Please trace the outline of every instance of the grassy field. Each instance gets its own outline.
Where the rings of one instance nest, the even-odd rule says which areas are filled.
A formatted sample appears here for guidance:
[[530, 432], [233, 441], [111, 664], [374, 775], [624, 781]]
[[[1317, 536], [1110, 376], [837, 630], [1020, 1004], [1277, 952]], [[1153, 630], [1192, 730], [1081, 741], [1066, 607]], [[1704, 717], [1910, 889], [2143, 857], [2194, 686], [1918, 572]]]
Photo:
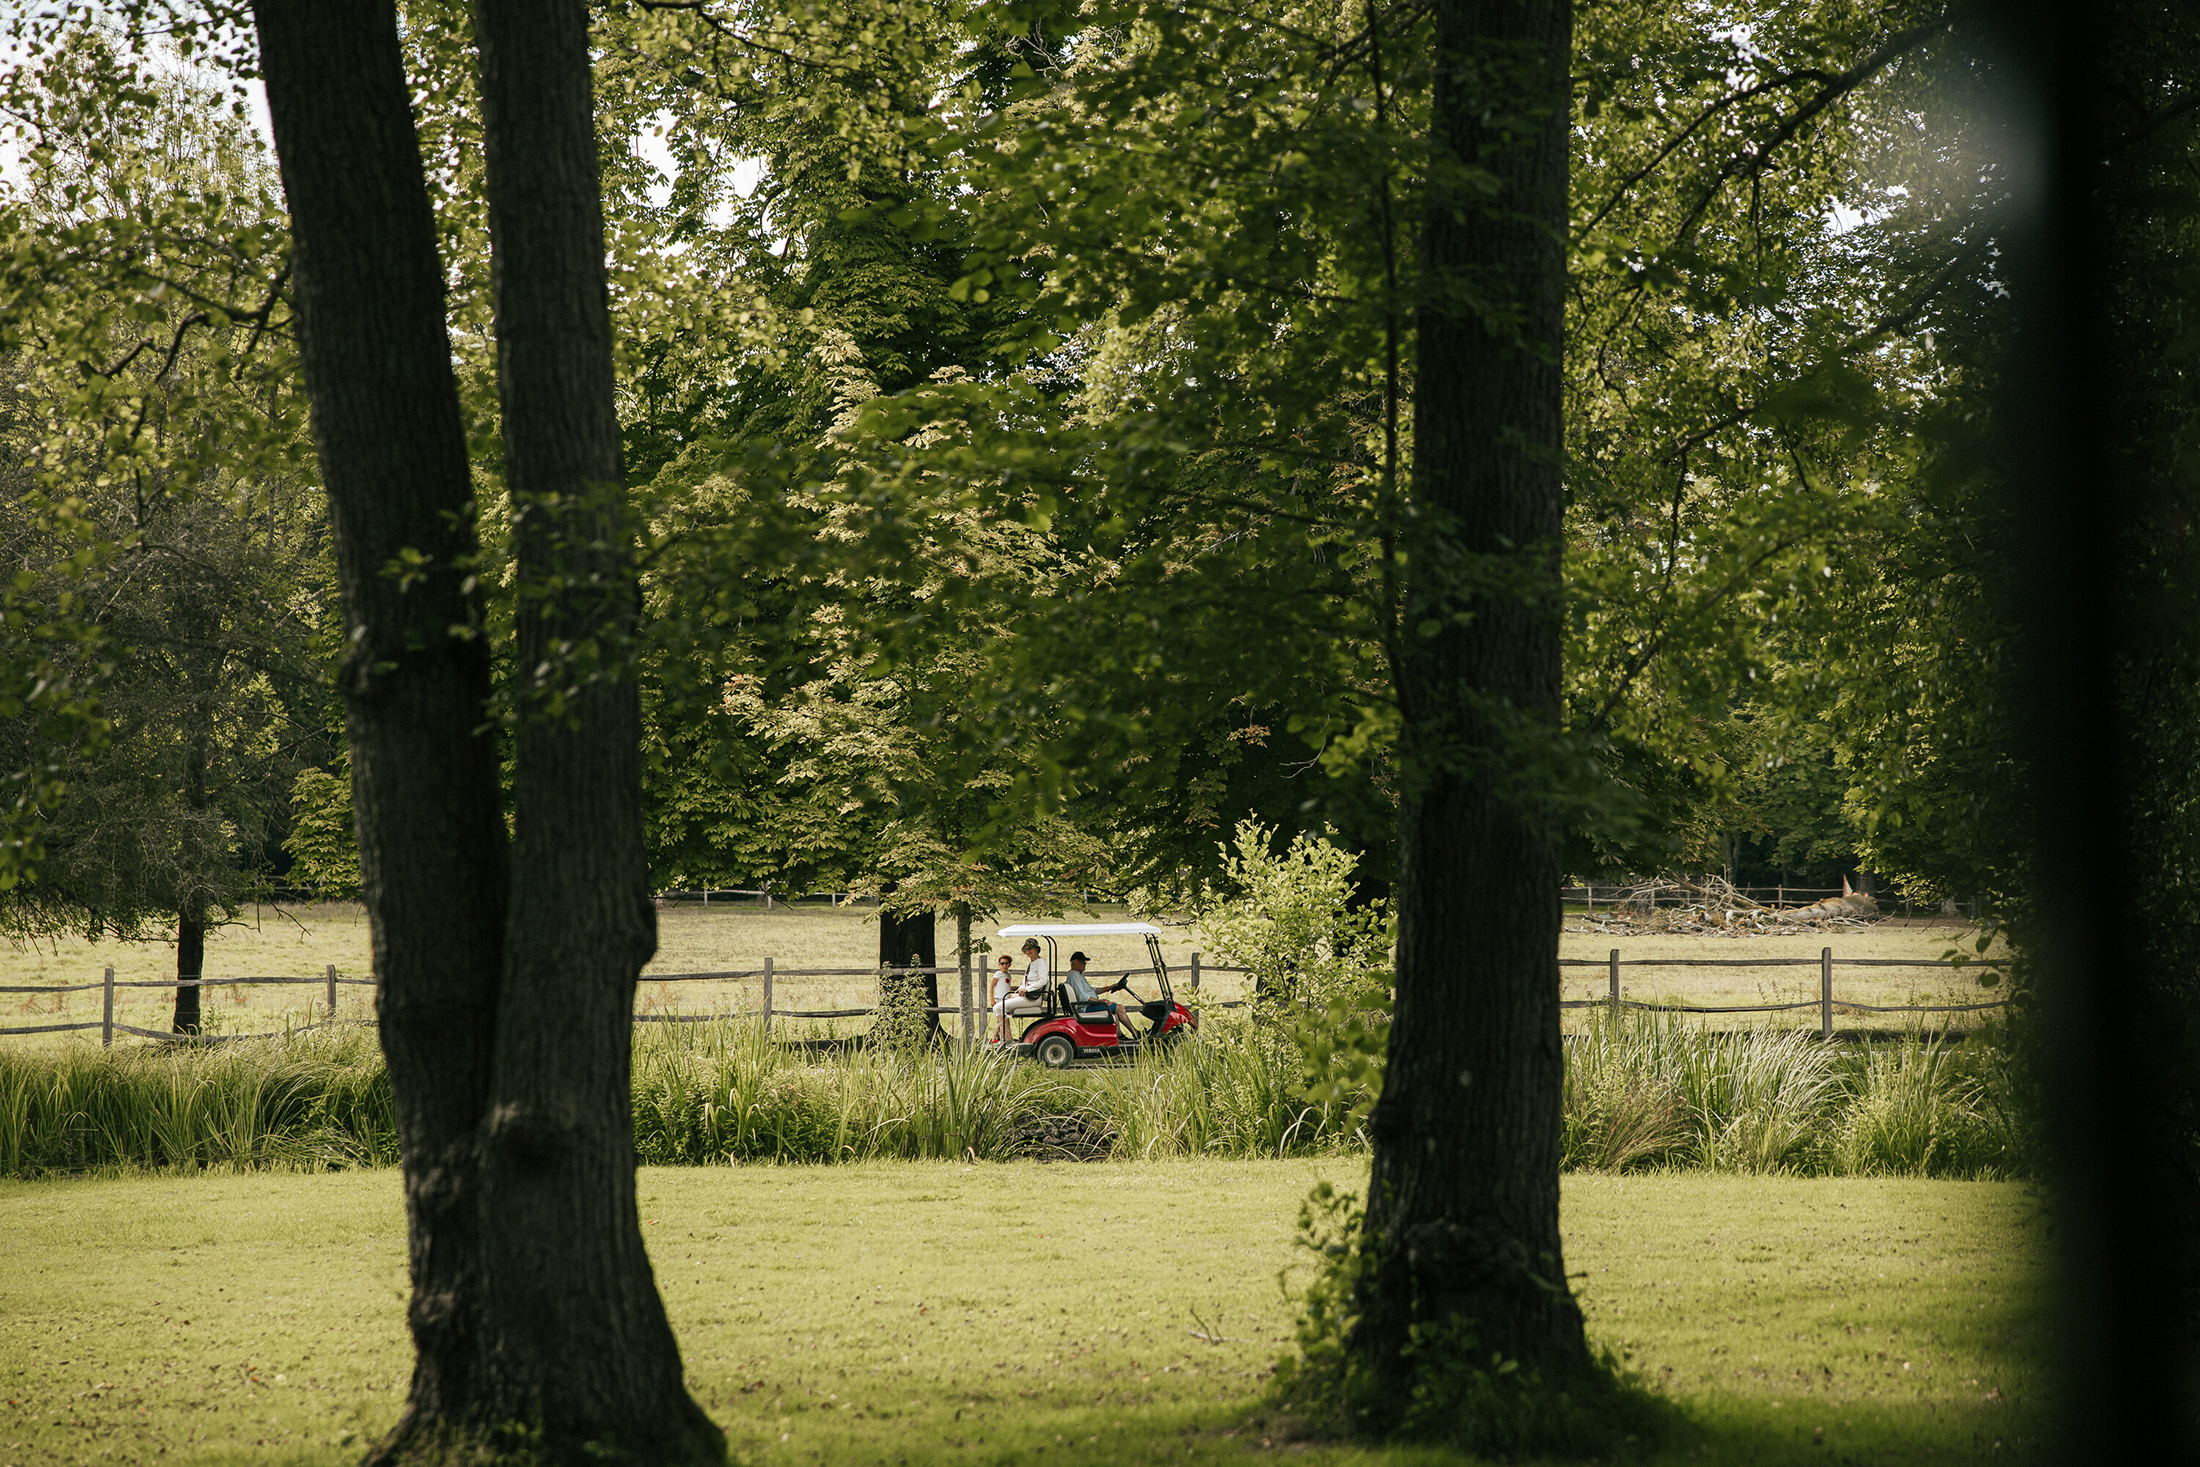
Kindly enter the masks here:
[[[777, 969], [872, 968], [876, 957], [875, 909], [815, 904], [766, 912], [757, 906], [680, 906], [660, 912], [660, 943], [636, 999], [639, 1012], [754, 1012], [761, 1004], [761, 982], [666, 982], [654, 974], [758, 970], [769, 956]], [[208, 976], [313, 976], [334, 965], [341, 977], [366, 977], [371, 968], [367, 922], [356, 903], [249, 910], [244, 920], [208, 935]], [[1658, 935], [1613, 939], [1594, 933], [1564, 933], [1561, 957], [1602, 959], [1616, 942], [1626, 959], [1813, 957], [1830, 944], [1838, 956], [1934, 960], [1964, 938], [1968, 928], [1892, 926], [1854, 933], [1785, 935], [1750, 938]], [[122, 944], [65, 939], [40, 945], [0, 945], [0, 986], [96, 984], [110, 964], [120, 982], [173, 978], [173, 942]], [[1714, 1004], [1797, 1002], [1818, 997], [1816, 967], [1741, 970], [1623, 966], [1623, 997], [1660, 1001]], [[216, 1032], [263, 1032], [323, 1017], [323, 988], [233, 986], [209, 988], [203, 1010]], [[1865, 1003], [1962, 1002], [1985, 998], [1972, 979], [1923, 970], [1837, 969], [1837, 995]], [[865, 1007], [875, 1001], [876, 982], [859, 975], [836, 978], [775, 977], [775, 1007], [783, 1011]], [[98, 1020], [103, 996], [95, 991], [0, 995], [0, 1027]], [[118, 991], [117, 1019], [141, 1029], [166, 1030], [172, 1013], [173, 990], [124, 988]], [[1080, 940], [1100, 972], [1143, 963], [1141, 945], [1129, 939]], [[1602, 999], [1608, 990], [1602, 969], [1566, 968], [1561, 971], [1566, 998]], [[1173, 965], [1209, 946], [1195, 928], [1174, 928], [1165, 946]], [[371, 989], [346, 985], [338, 990], [345, 1017], [370, 1017]], [[1243, 997], [1237, 974], [1212, 973], [1203, 990], [1211, 1000]], [[1715, 1021], [1815, 1026], [1814, 1010]], [[9, 1038], [8, 1043], [97, 1043], [97, 1033]], [[1900, 1015], [1841, 1017], [1845, 1026], [1902, 1027]], [[1097, 920], [1122, 920], [1121, 911], [1100, 911]], [[1569, 1011], [1569, 1026], [1584, 1022], [1580, 1011]]]
[[[761, 1006], [761, 979], [729, 982], [654, 982], [651, 975], [760, 970], [766, 956], [775, 960], [775, 1007], [782, 1011], [864, 1007], [876, 1002], [876, 908], [806, 904], [799, 906], [677, 906], [659, 912], [659, 948], [637, 995], [637, 1012], [752, 1013]], [[314, 976], [333, 965], [342, 978], [367, 977], [371, 971], [370, 939], [364, 911], [357, 903], [249, 909], [241, 921], [208, 934], [207, 976]], [[0, 986], [97, 984], [110, 964], [119, 983], [174, 978], [173, 938], [134, 945], [66, 939], [40, 944], [0, 944]], [[228, 985], [207, 988], [202, 1011], [215, 1032], [264, 1032], [324, 1017], [323, 988]], [[0, 995], [0, 1027], [98, 1020], [103, 996], [97, 991]], [[146, 1029], [167, 1030], [173, 1010], [173, 989], [118, 989], [117, 1021]], [[1142, 945], [1133, 939], [1095, 939], [1079, 944], [1092, 954], [1096, 971], [1144, 963]], [[346, 1017], [371, 1017], [371, 989], [340, 985], [340, 1012]], [[1187, 963], [1200, 942], [1190, 929], [1179, 929], [1164, 945], [1173, 964]], [[0, 1041], [18, 1043], [98, 1043], [98, 1034], [80, 1032]], [[787, 969], [861, 969], [860, 975], [834, 978], [788, 977]], [[1219, 975], [1218, 998], [1239, 997], [1230, 975]], [[986, 925], [985, 933], [1022, 918], [1005, 916]], [[1123, 920], [1121, 912], [1102, 912], [1095, 920]], [[942, 923], [941, 940], [951, 946], [953, 929]], [[942, 992], [952, 1001], [951, 979]]]
[[[1355, 1162], [911, 1165], [646, 1170], [640, 1179], [644, 1225], [695, 1393], [750, 1464], [1094, 1463], [1235, 1460], [1287, 1452], [1313, 1463], [1436, 1463], [1442, 1454], [1368, 1453], [1285, 1440], [1259, 1407], [1268, 1365], [1288, 1346], [1294, 1310], [1277, 1282], [1298, 1267], [1290, 1222], [1313, 1180], [1361, 1181]], [[2042, 1417], [2038, 1206], [2014, 1184], [1662, 1176], [1567, 1178], [1566, 1241], [1593, 1337], [1686, 1407], [1699, 1429], [1658, 1461], [1935, 1463], [2027, 1459]], [[66, 1462], [347, 1463], [396, 1417], [407, 1373], [403, 1224], [395, 1173], [367, 1172], [0, 1184], [9, 1265], [0, 1282], [0, 1467]]]

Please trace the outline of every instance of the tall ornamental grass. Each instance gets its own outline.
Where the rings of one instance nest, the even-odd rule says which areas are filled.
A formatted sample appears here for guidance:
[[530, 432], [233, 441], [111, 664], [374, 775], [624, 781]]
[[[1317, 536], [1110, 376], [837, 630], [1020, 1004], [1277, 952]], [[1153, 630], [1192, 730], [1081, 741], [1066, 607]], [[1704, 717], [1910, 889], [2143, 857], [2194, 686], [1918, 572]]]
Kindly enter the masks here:
[[1568, 1043], [1562, 1162], [1567, 1168], [1615, 1171], [1660, 1167], [1825, 1175], [2010, 1176], [2032, 1170], [2025, 1137], [2014, 1119], [2006, 1060], [1985, 1043], [1960, 1049], [1916, 1028], [1889, 1046], [1828, 1046], [1806, 1031], [1706, 1032], [1667, 1015], [1648, 1014], [1593, 1025]]
[[[634, 1043], [633, 1116], [638, 1156], [646, 1164], [826, 1163], [874, 1158], [995, 1160], [1033, 1154], [1266, 1157], [1350, 1150], [1366, 1145], [1349, 1096], [1310, 1101], [1300, 1048], [1281, 1025], [1219, 1015], [1176, 1049], [1117, 1064], [1054, 1073], [1015, 1057], [921, 1046], [813, 1050], [751, 1019], [638, 1027]], [[2001, 1052], [1986, 1044], [1951, 1046], [1921, 1031], [1870, 1049], [1824, 1045], [1803, 1031], [1712, 1034], [1654, 1013], [1593, 1026], [1567, 1043], [1562, 1164], [1576, 1170], [1704, 1169], [1802, 1174], [2004, 1176], [2032, 1170]], [[0, 1175], [22, 1176], [122, 1168], [326, 1168], [395, 1162], [395, 1108], [372, 1030], [358, 1028], [216, 1044], [165, 1044], [117, 1050], [0, 1048]]]
[[706, 1025], [670, 1026], [638, 1038], [635, 1062], [635, 1127], [639, 1158], [650, 1165], [756, 1161], [821, 1162], [868, 1159], [1003, 1158], [1032, 1150], [1035, 1121], [1072, 1116], [1116, 1156], [1285, 1155], [1348, 1144], [1334, 1110], [1304, 1100], [1295, 1052], [1285, 1039], [1246, 1027], [1215, 1028], [1167, 1053], [1143, 1054], [1127, 1064], [1057, 1073], [997, 1052], [880, 1047], [816, 1057], [770, 1040], [754, 1020], [738, 1019]]
[[0, 1050], [0, 1175], [15, 1176], [112, 1168], [265, 1168], [306, 1169], [395, 1163], [398, 1136], [390, 1085], [374, 1035], [367, 1029], [317, 1030], [283, 1039], [102, 1049]]

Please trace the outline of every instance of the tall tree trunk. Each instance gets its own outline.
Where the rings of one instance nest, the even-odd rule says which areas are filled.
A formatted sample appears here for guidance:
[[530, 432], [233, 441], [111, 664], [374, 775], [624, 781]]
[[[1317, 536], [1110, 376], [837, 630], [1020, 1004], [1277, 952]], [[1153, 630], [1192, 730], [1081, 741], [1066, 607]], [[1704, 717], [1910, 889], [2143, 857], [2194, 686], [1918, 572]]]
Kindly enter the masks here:
[[[177, 977], [172, 1033], [194, 1036], [202, 1032], [202, 1005], [207, 902], [198, 890], [184, 892], [178, 911]], [[206, 780], [209, 757], [209, 726], [213, 715], [210, 707], [194, 706], [195, 725], [188, 736], [185, 764], [185, 804], [195, 815], [208, 808]]]
[[2020, 634], [2021, 743], [2030, 820], [2029, 910], [2012, 914], [2037, 976], [2030, 1028], [2046, 1062], [2042, 1121], [2057, 1185], [2051, 1193], [2061, 1312], [2052, 1336], [2062, 1375], [2053, 1461], [2200, 1463], [2200, 1045], [2193, 1024], [2200, 925], [2194, 924], [2192, 777], [2188, 739], [2200, 652], [2188, 445], [2196, 420], [2189, 363], [2178, 363], [2196, 303], [2186, 272], [2195, 131], [2187, 113], [2200, 62], [2189, 9], [2125, 3], [2092, 7], [2017, 4], [1981, 9], [1975, 51], [1996, 76], [1996, 107], [2036, 149], [1997, 237], [2015, 310], [1994, 441], [2016, 525], [2008, 615]]
[[724, 1437], [685, 1391], [681, 1358], [654, 1281], [637, 1217], [630, 1077], [632, 998], [657, 937], [642, 825], [639, 690], [629, 666], [640, 606], [620, 452], [585, 0], [476, 0], [500, 396], [519, 581], [516, 664], [527, 673], [516, 740], [514, 869], [491, 1111], [485, 1126], [485, 1208], [493, 1222], [495, 1312], [502, 1332], [493, 1381], [475, 1406], [488, 1420], [538, 1421], [552, 1444], [605, 1443], [653, 1464], [723, 1460]]
[[1560, 716], [1559, 538], [1562, 332], [1570, 11], [1566, 0], [1438, 0], [1434, 124], [1444, 155], [1495, 173], [1505, 186], [1493, 201], [1438, 182], [1423, 219], [1425, 301], [1419, 310], [1409, 557], [1396, 672], [1404, 717], [1396, 999], [1384, 1093], [1375, 1113], [1367, 1234], [1377, 1265], [1364, 1277], [1354, 1347], [1378, 1374], [1402, 1375], [1411, 1325], [1460, 1320], [1486, 1349], [1563, 1375], [1588, 1363], [1581, 1316], [1565, 1285], [1557, 1214], [1562, 1066], [1556, 965], [1561, 842], [1545, 782]]
[[975, 1042], [983, 1031], [988, 1005], [983, 995], [975, 987], [976, 980], [972, 967], [972, 912], [968, 901], [957, 901], [952, 908], [955, 921], [958, 964], [958, 1005], [967, 1003], [973, 1011], [970, 1021], [971, 1031], [959, 1033], [958, 1042], [967, 1045]]
[[[358, 846], [372, 942], [380, 1031], [396, 1101], [408, 1221], [412, 1298], [407, 1318], [418, 1353], [405, 1417], [388, 1445], [396, 1447], [462, 1413], [482, 1386], [481, 1355], [495, 1345], [483, 1294], [476, 1135], [487, 1105], [505, 922], [506, 860], [495, 738], [484, 731], [491, 670], [484, 642], [453, 630], [481, 626], [480, 604], [472, 591], [473, 493], [444, 317], [444, 284], [391, 0], [254, 0], [262, 64], [294, 237], [293, 276], [303, 370], [322, 473], [331, 500], [347, 639], [340, 677], [350, 749]], [[426, 557], [410, 583], [383, 573], [408, 548]]]
[[[293, 224], [302, 360], [336, 526], [348, 639], [343, 681], [385, 1049], [397, 1098], [411, 1242], [416, 1367], [406, 1415], [376, 1457], [447, 1457], [466, 1438], [557, 1461], [608, 1453], [651, 1462], [722, 1461], [723, 1437], [689, 1398], [635, 1218], [629, 1080], [632, 990], [655, 941], [641, 844], [637, 695], [622, 667], [638, 603], [623, 517], [584, 3], [482, 5], [479, 15], [505, 437], [522, 577], [519, 666], [540, 670], [518, 732], [516, 900], [510, 894], [494, 736], [484, 730], [491, 677], [472, 574], [479, 550], [431, 216], [391, 0], [255, 0], [264, 75]], [[386, 575], [412, 551], [418, 575]]]
[[179, 915], [177, 953], [177, 987], [172, 1027], [172, 1032], [179, 1035], [196, 1035], [202, 1032], [202, 989], [199, 984], [204, 974], [205, 908], [197, 905], [188, 905]]
[[[879, 963], [884, 970], [910, 967], [937, 968], [936, 933], [936, 913], [926, 911], [898, 914], [882, 909], [880, 917]], [[914, 1001], [920, 994], [926, 1009], [925, 1033], [929, 1036], [937, 1036], [941, 1030], [938, 1013], [938, 980], [936, 971], [917, 975], [897, 975], [887, 980], [887, 991], [882, 993], [882, 1006], [891, 1009], [901, 1001]]]

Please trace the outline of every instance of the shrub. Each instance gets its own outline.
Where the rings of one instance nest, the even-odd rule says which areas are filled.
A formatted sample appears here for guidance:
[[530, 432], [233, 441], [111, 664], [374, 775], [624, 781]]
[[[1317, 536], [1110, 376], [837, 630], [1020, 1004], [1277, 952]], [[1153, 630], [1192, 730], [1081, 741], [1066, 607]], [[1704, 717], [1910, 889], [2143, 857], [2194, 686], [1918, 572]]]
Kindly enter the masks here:
[[1359, 858], [1322, 838], [1301, 833], [1279, 854], [1270, 851], [1275, 832], [1250, 818], [1238, 824], [1231, 843], [1222, 846], [1224, 879], [1236, 894], [1219, 900], [1210, 895], [1200, 904], [1199, 921], [1222, 959], [1245, 968], [1261, 1001], [1288, 1002], [1318, 1013], [1339, 1000], [1350, 1001], [1371, 990], [1387, 992], [1391, 962], [1390, 914], [1386, 902], [1351, 907], [1351, 876]]

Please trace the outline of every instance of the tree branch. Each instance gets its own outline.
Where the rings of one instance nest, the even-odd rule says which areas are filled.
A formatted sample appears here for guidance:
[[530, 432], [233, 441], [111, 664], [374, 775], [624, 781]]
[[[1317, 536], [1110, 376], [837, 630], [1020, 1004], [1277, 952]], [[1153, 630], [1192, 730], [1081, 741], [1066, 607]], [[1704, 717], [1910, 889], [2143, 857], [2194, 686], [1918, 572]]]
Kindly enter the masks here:
[[1669, 249], [1677, 249], [1686, 244], [1709, 207], [1728, 182], [1739, 176], [1755, 176], [1769, 163], [1773, 152], [1796, 136], [1803, 126], [1893, 61], [1923, 43], [1928, 38], [1947, 27], [1944, 18], [1901, 31], [1848, 70], [1830, 79], [1819, 91], [1779, 125], [1762, 144], [1746, 152], [1736, 154], [1723, 165], [1683, 221]]

